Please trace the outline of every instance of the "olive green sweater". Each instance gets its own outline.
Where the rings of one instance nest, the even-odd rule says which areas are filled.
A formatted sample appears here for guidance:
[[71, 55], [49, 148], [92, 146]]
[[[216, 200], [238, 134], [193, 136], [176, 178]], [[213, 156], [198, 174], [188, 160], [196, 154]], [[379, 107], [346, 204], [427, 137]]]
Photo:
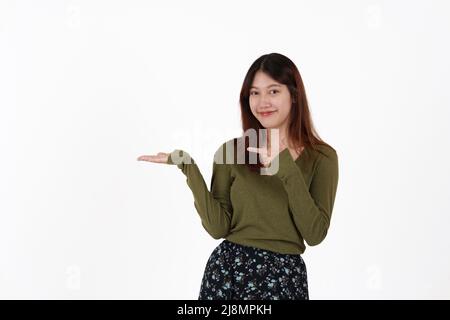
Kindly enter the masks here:
[[305, 250], [304, 240], [310, 246], [319, 244], [326, 236], [330, 223], [338, 182], [338, 158], [335, 149], [323, 145], [317, 146], [322, 153], [307, 146], [295, 161], [287, 148], [278, 154], [278, 169], [274, 175], [265, 175], [251, 171], [244, 165], [227, 160], [227, 152], [231, 151], [230, 144], [224, 143], [215, 153], [214, 158], [210, 192], [195, 161], [186, 151], [177, 149], [170, 153], [167, 163], [177, 165], [187, 177], [186, 181], [193, 194], [195, 207], [200, 217], [204, 229], [215, 239], [223, 238], [236, 243], [286, 254], [302, 254]]

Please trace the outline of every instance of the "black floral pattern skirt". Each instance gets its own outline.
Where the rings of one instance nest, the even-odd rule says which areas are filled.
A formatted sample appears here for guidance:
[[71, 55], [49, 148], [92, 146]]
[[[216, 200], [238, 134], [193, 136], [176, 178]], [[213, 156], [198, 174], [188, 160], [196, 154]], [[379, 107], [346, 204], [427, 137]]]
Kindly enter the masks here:
[[239, 244], [224, 240], [214, 249], [207, 262], [200, 288], [198, 300], [285, 300], [290, 299], [309, 300], [306, 266], [300, 254], [284, 254]]

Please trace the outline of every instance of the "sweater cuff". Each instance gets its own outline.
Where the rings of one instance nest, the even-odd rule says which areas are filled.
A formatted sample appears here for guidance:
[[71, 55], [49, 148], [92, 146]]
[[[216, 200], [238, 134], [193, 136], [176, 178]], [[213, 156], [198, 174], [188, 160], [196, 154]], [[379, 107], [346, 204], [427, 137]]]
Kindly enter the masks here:
[[179, 149], [176, 149], [170, 153], [168, 157], [167, 164], [173, 165], [177, 165], [180, 169], [182, 168], [184, 164], [191, 164], [195, 163], [188, 153], [184, 151]]
[[295, 162], [290, 153], [288, 148], [285, 148], [283, 151], [278, 154], [279, 167], [275, 174], [278, 177], [282, 180], [284, 180], [288, 178], [291, 174], [295, 173], [298, 168]]

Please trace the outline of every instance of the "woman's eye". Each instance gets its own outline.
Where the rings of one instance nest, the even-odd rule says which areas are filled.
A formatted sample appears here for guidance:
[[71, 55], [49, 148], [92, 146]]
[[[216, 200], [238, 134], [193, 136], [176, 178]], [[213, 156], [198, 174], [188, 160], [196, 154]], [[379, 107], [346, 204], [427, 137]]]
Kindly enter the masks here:
[[[253, 91], [254, 92], [250, 92], [250, 96], [251, 95], [259, 94], [257, 92]], [[270, 90], [270, 92], [278, 93], [280, 91], [276, 90]]]

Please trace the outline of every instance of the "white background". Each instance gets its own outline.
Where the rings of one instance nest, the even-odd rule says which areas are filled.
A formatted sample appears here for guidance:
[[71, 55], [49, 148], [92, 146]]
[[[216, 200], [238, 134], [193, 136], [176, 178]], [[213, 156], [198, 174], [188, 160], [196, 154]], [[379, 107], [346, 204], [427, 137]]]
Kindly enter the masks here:
[[224, 142], [241, 134], [238, 98], [243, 79], [251, 63], [264, 53], [279, 52], [296, 62], [304, 81], [315, 125], [321, 137], [337, 150], [340, 163], [340, 179], [329, 234], [320, 245], [305, 249], [310, 299], [450, 299], [449, 136], [450, 71], [448, 34], [450, 5], [447, 1], [191, 1], [0, 1], [0, 299], [196, 299], [207, 258], [220, 241], [212, 239], [202, 227], [184, 176], [176, 166], [135, 161], [139, 155], [185, 149], [197, 161], [209, 188], [214, 151]]

